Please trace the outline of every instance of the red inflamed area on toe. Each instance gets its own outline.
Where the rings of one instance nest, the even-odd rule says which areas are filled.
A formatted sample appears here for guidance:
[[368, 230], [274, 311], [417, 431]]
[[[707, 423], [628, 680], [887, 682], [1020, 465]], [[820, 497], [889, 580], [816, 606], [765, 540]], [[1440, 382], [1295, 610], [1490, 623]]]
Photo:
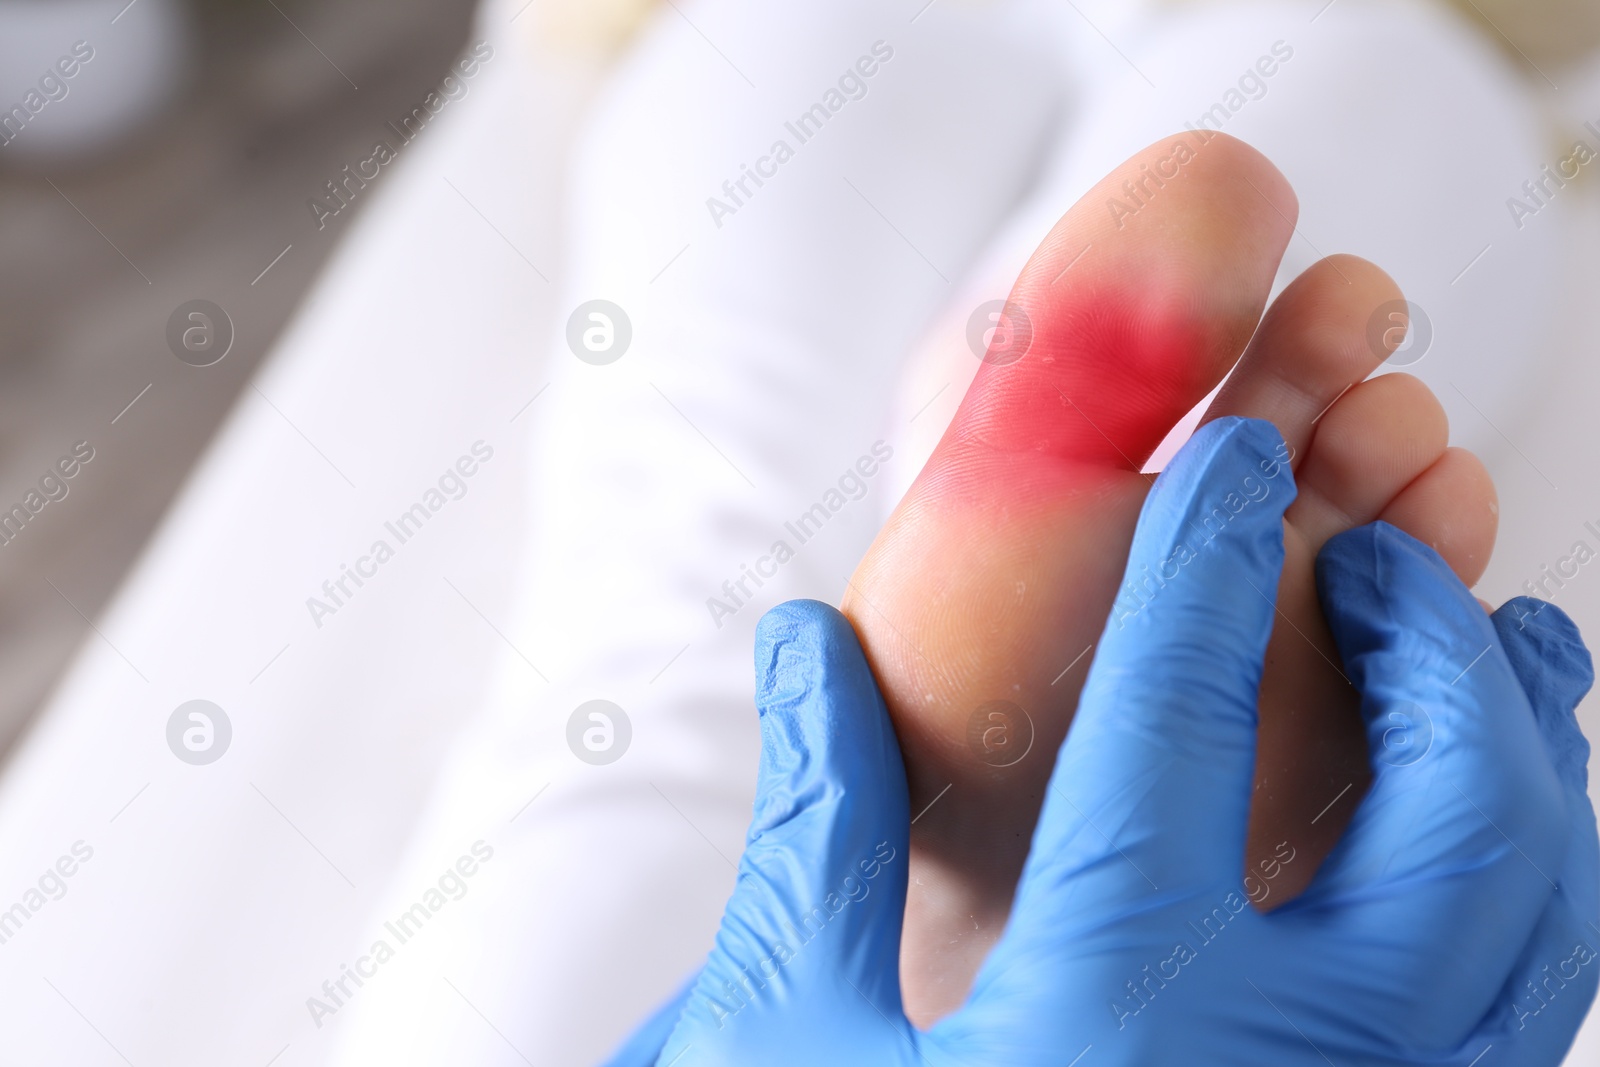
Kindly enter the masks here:
[[[1011, 454], [1027, 453], [1100, 467], [1137, 471], [1170, 430], [1211, 388], [1221, 373], [1216, 356], [1220, 340], [1189, 301], [1161, 300], [1127, 287], [1054, 285], [1047, 281], [1029, 286], [1020, 285], [1001, 314], [1022, 325], [996, 337], [940, 448], [978, 449]], [[1027, 337], [1021, 355], [998, 348]]]

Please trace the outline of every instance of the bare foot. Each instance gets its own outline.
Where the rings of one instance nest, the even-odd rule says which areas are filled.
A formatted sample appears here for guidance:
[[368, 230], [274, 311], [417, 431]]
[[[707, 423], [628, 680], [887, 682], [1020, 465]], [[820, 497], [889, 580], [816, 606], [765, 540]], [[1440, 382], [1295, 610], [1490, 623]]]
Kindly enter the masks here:
[[[1058, 223], [1023, 270], [1008, 304], [1014, 330], [997, 339], [945, 435], [852, 578], [843, 607], [863, 641], [900, 735], [912, 796], [911, 885], [901, 954], [907, 1014], [923, 1027], [960, 1005], [983, 958], [1002, 930], [1049, 776], [1102, 628], [1159, 593], [1159, 577], [1119, 589], [1135, 522], [1151, 479], [1138, 470], [1171, 428], [1239, 362], [1207, 416], [1242, 415], [1272, 419], [1285, 437], [1300, 494], [1285, 519], [1286, 560], [1260, 703], [1261, 729], [1248, 865], [1252, 899], [1268, 909], [1300, 892], [1337, 839], [1366, 786], [1369, 761], [1356, 704], [1316, 601], [1311, 562], [1324, 540], [1343, 529], [1381, 518], [1433, 545], [1469, 585], [1486, 566], [1497, 526], [1494, 488], [1475, 456], [1448, 447], [1445, 414], [1424, 385], [1402, 374], [1362, 381], [1384, 358], [1368, 342], [1368, 319], [1401, 293], [1383, 271], [1355, 257], [1335, 256], [1308, 269], [1261, 315], [1298, 206], [1284, 178], [1259, 153], [1231, 137], [1187, 134], [1154, 144], [1117, 169]], [[1129, 200], [1123, 182], [1141, 187], [1138, 211], [1112, 215], [1107, 199]]]

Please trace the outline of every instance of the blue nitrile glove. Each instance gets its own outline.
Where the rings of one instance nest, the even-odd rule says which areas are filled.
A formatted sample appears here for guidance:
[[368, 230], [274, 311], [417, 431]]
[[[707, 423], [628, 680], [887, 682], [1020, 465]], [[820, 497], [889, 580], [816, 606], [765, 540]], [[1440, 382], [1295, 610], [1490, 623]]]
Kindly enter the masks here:
[[1555, 607], [1519, 598], [1490, 618], [1432, 550], [1384, 523], [1349, 531], [1327, 544], [1317, 563], [1322, 603], [1351, 680], [1362, 693], [1375, 779], [1344, 838], [1302, 897], [1268, 915], [1254, 911], [1242, 881], [1256, 736], [1256, 700], [1282, 559], [1282, 514], [1295, 492], [1286, 469], [1268, 477], [1280, 439], [1268, 423], [1224, 418], [1201, 429], [1156, 482], [1142, 513], [1127, 573], [1163, 576], [1153, 597], [1108, 625], [1055, 771], [1006, 932], [981, 971], [966, 1006], [925, 1033], [911, 1027], [901, 1009], [897, 972], [909, 833], [905, 776], [884, 707], [848, 622], [827, 606], [797, 601], [769, 612], [757, 635], [758, 693], [764, 742], [756, 811], [738, 881], [709, 961], [687, 994], [664, 1009], [613, 1063], [792, 1067], [1162, 1065], [1555, 1067], [1593, 999], [1600, 970], [1600, 846], [1585, 789], [1586, 746], [1572, 712], [1593, 679], [1590, 661], [1571, 622]]

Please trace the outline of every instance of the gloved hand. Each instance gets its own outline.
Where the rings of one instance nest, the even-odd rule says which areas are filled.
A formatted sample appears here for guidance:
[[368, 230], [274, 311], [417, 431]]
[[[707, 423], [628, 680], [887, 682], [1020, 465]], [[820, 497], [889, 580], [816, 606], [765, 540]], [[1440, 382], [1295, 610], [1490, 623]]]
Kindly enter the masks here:
[[[1255, 743], [1257, 694], [1282, 560], [1282, 515], [1294, 492], [1284, 477], [1273, 495], [1241, 505], [1240, 483], [1277, 449], [1277, 431], [1257, 420], [1221, 419], [1201, 429], [1156, 482], [1141, 516], [1127, 571], [1159, 573], [1166, 581], [1139, 614], [1108, 624], [1044, 805], [1008, 928], [981, 971], [965, 1007], [922, 1033], [902, 1013], [897, 972], [909, 829], [905, 777], [885, 708], [847, 621], [812, 601], [784, 604], [764, 618], [756, 641], [763, 752], [755, 813], [736, 888], [706, 967], [612, 1062], [625, 1065], [1080, 1065], [1411, 1065], [1555, 1067], [1594, 997], [1600, 969], [1600, 848], [1584, 784], [1588, 749], [1572, 714], [1594, 675], [1573, 624], [1555, 607], [1521, 598], [1489, 617], [1433, 551], [1384, 523], [1352, 530], [1330, 541], [1317, 561], [1321, 600], [1350, 678], [1361, 692], [1376, 776], [1346, 835], [1303, 896], [1267, 915], [1252, 909], [1242, 879]], [[1201, 522], [1220, 506], [1229, 516], [1218, 533]]]

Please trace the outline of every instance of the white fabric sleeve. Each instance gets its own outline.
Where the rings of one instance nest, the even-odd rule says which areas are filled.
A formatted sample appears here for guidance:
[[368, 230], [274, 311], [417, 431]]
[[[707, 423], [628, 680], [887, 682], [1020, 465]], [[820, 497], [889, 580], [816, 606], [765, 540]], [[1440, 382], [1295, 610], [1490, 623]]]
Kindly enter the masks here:
[[[508, 12], [473, 38], [494, 49], [416, 140], [404, 144], [354, 203], [357, 216], [317, 285], [220, 430], [106, 612], [83, 627], [83, 647], [0, 778], [0, 1063], [25, 1063], [258, 1064], [292, 1067], [329, 1062], [333, 1018], [317, 1029], [306, 1003], [371, 941], [369, 928], [454, 734], [484, 699], [514, 589], [509, 579], [523, 548], [527, 418], [510, 419], [544, 380], [532, 359], [555, 313], [556, 289], [538, 278], [557, 260], [559, 162], [585, 83], [580, 71], [545, 79], [521, 65], [504, 33]], [[213, 701], [231, 721], [231, 743], [216, 763], [187, 765], [168, 748], [168, 720], [183, 702]], [[117, 422], [84, 428], [89, 444], [108, 453], [169, 385], [161, 380]], [[385, 528], [420, 503], [427, 517], [404, 543]], [[333, 241], [307, 211], [285, 242]], [[472, 475], [444, 479], [482, 441]], [[228, 363], [194, 369], [167, 359], [183, 374], [228, 373]], [[394, 553], [373, 570], [372, 545], [383, 539]], [[321, 585], [344, 578], [337, 604]], [[341, 565], [370, 572], [358, 587]], [[312, 597], [336, 609], [313, 619]], [[51, 508], [74, 508], [78, 490]]]
[[[603, 299], [626, 312], [632, 339], [622, 356], [601, 366], [577, 358], [561, 329], [550, 338], [549, 386], [528, 414], [535, 425], [529, 618], [510, 635], [528, 661], [510, 660], [502, 696], [453, 761], [391, 905], [401, 911], [467, 842], [482, 836], [494, 849], [450, 928], [358, 997], [342, 1062], [591, 1063], [691, 972], [711, 942], [747, 824], [758, 747], [750, 655], [752, 628], [764, 609], [793, 596], [836, 601], [877, 528], [901, 437], [886, 415], [903, 352], [1029, 179], [1060, 106], [1059, 65], [999, 8], [935, 4], [913, 21], [907, 6], [838, 0], [761, 6], [719, 1], [664, 8], [606, 90], [571, 173], [565, 310]], [[613, 701], [627, 717], [632, 741], [615, 763], [588, 765], [569, 748], [568, 719], [591, 700]]]

